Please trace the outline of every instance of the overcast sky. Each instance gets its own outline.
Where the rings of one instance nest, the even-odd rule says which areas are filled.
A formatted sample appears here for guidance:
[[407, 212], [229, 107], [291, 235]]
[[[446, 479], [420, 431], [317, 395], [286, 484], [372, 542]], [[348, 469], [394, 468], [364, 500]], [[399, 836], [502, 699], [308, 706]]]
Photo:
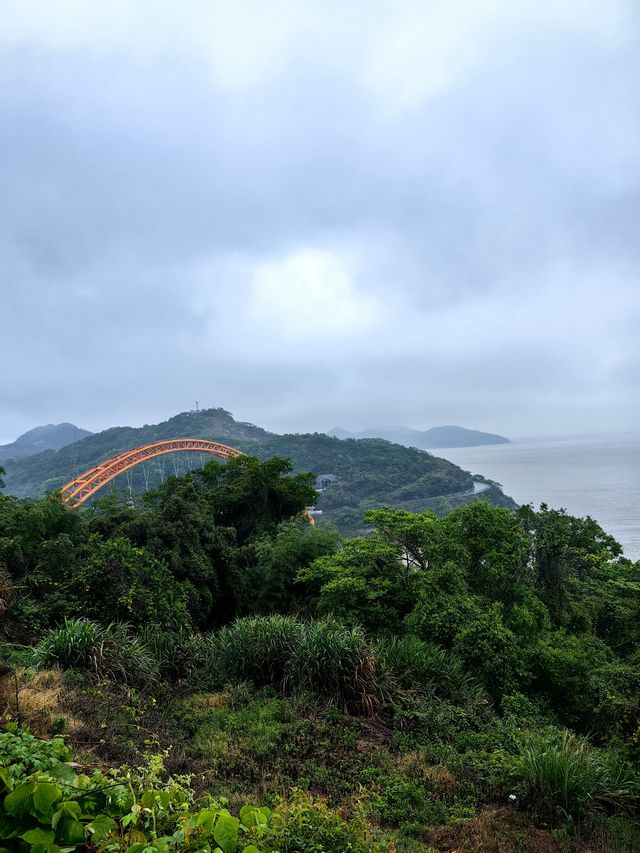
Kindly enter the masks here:
[[217, 2], [213, 0], [0, 0], [0, 443], [39, 423], [67, 420], [90, 429], [154, 422], [195, 406], [222, 406], [238, 417], [281, 432], [396, 424], [418, 427], [454, 423], [515, 436], [637, 428], [640, 409], [640, 21], [638, 0], [365, 0], [265, 0]]

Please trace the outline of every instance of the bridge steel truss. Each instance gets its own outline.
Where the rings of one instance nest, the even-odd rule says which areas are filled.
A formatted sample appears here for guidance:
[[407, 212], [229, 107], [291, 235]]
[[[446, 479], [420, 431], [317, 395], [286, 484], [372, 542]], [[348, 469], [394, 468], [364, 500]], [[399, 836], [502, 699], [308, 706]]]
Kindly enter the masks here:
[[152, 443], [127, 451], [103, 462], [63, 486], [61, 492], [64, 501], [75, 506], [79, 506], [117, 476], [146, 460], [170, 453], [186, 451], [204, 453], [225, 459], [244, 456], [240, 451], [220, 443], [201, 439], [172, 439]]

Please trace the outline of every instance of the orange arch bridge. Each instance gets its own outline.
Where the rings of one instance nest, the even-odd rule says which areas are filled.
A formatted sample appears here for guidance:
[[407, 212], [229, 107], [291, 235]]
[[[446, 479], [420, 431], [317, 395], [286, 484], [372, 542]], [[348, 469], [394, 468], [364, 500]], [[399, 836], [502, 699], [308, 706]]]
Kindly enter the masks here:
[[142, 462], [169, 453], [188, 451], [208, 454], [225, 459], [244, 456], [240, 451], [220, 443], [201, 439], [172, 439], [152, 443], [127, 451], [101, 463], [65, 485], [61, 490], [64, 501], [79, 506], [115, 477]]

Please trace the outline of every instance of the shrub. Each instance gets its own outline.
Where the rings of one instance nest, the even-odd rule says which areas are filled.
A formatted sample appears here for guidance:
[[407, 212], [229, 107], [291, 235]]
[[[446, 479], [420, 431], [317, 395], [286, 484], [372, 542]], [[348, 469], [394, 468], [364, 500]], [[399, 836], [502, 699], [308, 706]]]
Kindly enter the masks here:
[[112, 624], [105, 628], [85, 618], [66, 620], [62, 626], [47, 631], [33, 651], [33, 662], [38, 669], [56, 666], [90, 671], [97, 678], [108, 678], [130, 684], [146, 685], [156, 680], [158, 675], [156, 663], [141, 639], [132, 635], [126, 625]]
[[199, 657], [199, 668], [205, 670], [202, 674], [207, 685], [214, 688], [219, 688], [229, 681], [252, 681], [258, 686], [271, 686], [283, 691], [290, 687], [289, 667], [294, 648], [304, 629], [303, 625], [292, 617], [274, 615], [269, 617], [259, 617], [240, 619], [230, 626], [224, 627], [214, 634], [207, 635], [200, 640]]
[[97, 656], [103, 633], [102, 627], [95, 622], [85, 618], [65, 619], [63, 626], [47, 631], [33, 651], [34, 663], [39, 669], [58, 665], [62, 668], [78, 668], [82, 669], [97, 668]]
[[27, 730], [18, 728], [16, 723], [6, 725], [6, 731], [0, 733], [0, 765], [8, 768], [10, 773], [13, 778], [30, 775], [37, 772], [50, 772], [55, 771], [58, 776], [62, 767], [66, 771], [71, 769], [70, 761], [71, 756], [62, 738], [56, 738], [45, 740], [36, 737]]
[[397, 546], [369, 537], [345, 541], [341, 550], [334, 554], [321, 557], [298, 573], [298, 581], [305, 584], [309, 593], [316, 592], [318, 613], [337, 617], [347, 624], [359, 624], [372, 633], [387, 633], [400, 628], [402, 618], [407, 615], [413, 605], [415, 597], [416, 575], [400, 558], [402, 550]]
[[378, 656], [381, 672], [388, 678], [395, 681], [402, 690], [423, 692], [463, 704], [477, 704], [487, 699], [485, 691], [465, 669], [459, 660], [449, 652], [434, 644], [423, 641], [416, 637], [411, 635], [403, 637], [394, 637], [381, 641], [378, 646]]
[[0, 677], [8, 671], [15, 667], [24, 667], [29, 666], [31, 655], [31, 649], [20, 648], [5, 640], [0, 637]]
[[190, 621], [184, 599], [184, 595], [171, 571], [163, 561], [157, 559], [144, 548], [136, 548], [124, 537], [105, 540], [93, 533], [86, 542], [84, 559], [76, 566], [73, 575], [66, 579], [69, 598], [75, 604], [71, 613], [82, 612], [103, 623], [109, 620], [125, 622], [138, 627], [151, 623], [159, 624], [165, 629], [173, 629]]
[[217, 780], [231, 778], [238, 772], [259, 778], [263, 772], [269, 776], [268, 763], [279, 757], [279, 750], [294, 731], [292, 705], [284, 698], [267, 700], [262, 693], [235, 697], [233, 689], [222, 693], [197, 695], [175, 704], [171, 710], [174, 723], [171, 735], [180, 740], [188, 754], [201, 757]]
[[359, 628], [349, 628], [331, 619], [303, 623], [291, 617], [275, 615], [241, 619], [213, 634], [201, 638], [197, 646], [195, 680], [201, 685], [217, 690], [229, 681], [252, 681], [257, 687], [270, 686], [285, 692], [313, 692], [323, 698], [342, 706], [371, 713], [377, 708], [382, 697], [377, 671], [374, 651]]
[[194, 667], [198, 645], [198, 638], [185, 630], [177, 631], [163, 630], [159, 625], [145, 625], [138, 633], [140, 639], [157, 665], [162, 678], [173, 680], [187, 678], [192, 672]]
[[291, 680], [296, 690], [314, 692], [320, 696], [352, 710], [373, 713], [378, 707], [382, 698], [382, 692], [377, 670], [377, 663], [374, 650], [368, 642], [360, 628], [349, 628], [331, 619], [313, 621], [306, 625], [294, 649], [290, 664]]
[[372, 844], [365, 822], [361, 817], [346, 821], [335, 812], [329, 809], [324, 802], [317, 800], [302, 792], [295, 791], [289, 801], [281, 800], [271, 816], [267, 837], [268, 843], [264, 850], [282, 851], [282, 853], [372, 853], [379, 848]]
[[529, 785], [531, 793], [540, 806], [549, 810], [560, 809], [574, 819], [590, 818], [600, 813], [631, 816], [637, 815], [640, 807], [640, 782], [630, 769], [616, 761], [610, 753], [591, 747], [586, 740], [568, 732], [562, 733], [552, 732], [530, 739], [522, 750], [518, 770], [523, 780]]
[[483, 610], [479, 610], [456, 635], [453, 644], [453, 650], [461, 658], [468, 669], [477, 673], [494, 699], [499, 700], [505, 694], [511, 693], [530, 680], [524, 658], [516, 637], [504, 623], [502, 605], [495, 603]]

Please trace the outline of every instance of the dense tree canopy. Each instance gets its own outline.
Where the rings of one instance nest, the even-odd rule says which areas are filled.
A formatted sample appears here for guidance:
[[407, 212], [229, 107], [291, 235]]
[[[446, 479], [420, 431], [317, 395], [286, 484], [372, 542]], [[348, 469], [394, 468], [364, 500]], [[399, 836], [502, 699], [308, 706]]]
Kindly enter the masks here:
[[516, 691], [536, 695], [568, 724], [583, 726], [605, 719], [611, 730], [632, 728], [638, 719], [638, 648], [640, 616], [640, 574], [638, 566], [620, 556], [620, 546], [591, 519], [578, 519], [543, 505], [538, 512], [527, 506], [515, 513], [479, 500], [443, 516], [388, 508], [367, 511], [364, 522], [375, 531], [368, 537], [342, 541], [331, 527], [312, 528], [303, 516], [304, 507], [315, 500], [312, 475], [292, 475], [290, 462], [276, 457], [263, 463], [246, 456], [223, 465], [213, 460], [200, 472], [170, 480], [148, 494], [138, 510], [109, 497], [85, 511], [71, 511], [55, 496], [34, 502], [5, 497], [0, 502], [0, 598], [13, 621], [35, 630], [80, 614], [102, 622], [119, 621], [140, 627], [155, 624], [159, 630], [211, 629], [244, 614], [277, 612], [332, 616], [376, 635], [409, 634], [449, 650], [483, 683], [498, 705]]
[[[379, 505], [369, 509], [361, 523], [368, 535], [344, 540], [330, 524], [311, 526], [304, 510], [315, 498], [313, 474], [295, 474], [288, 460], [244, 457], [166, 481], [135, 506], [109, 495], [90, 506], [72, 509], [55, 494], [37, 501], [0, 495], [0, 647], [37, 664], [90, 671], [105, 690], [116, 681], [125, 684], [125, 715], [138, 719], [136, 691], [164, 678], [158, 697], [169, 696], [162, 713], [186, 728], [184, 751], [217, 749], [231, 738], [230, 730], [207, 732], [218, 702], [228, 702], [222, 717], [253, 688], [315, 696], [349, 715], [377, 714], [377, 726], [387, 727], [397, 761], [407, 766], [389, 772], [371, 755], [346, 786], [353, 793], [367, 785], [385, 821], [405, 820], [410, 834], [436, 821], [458, 821], [469, 805], [451, 806], [449, 788], [434, 813], [430, 778], [422, 770], [425, 754], [461, 773], [461, 787], [493, 802], [499, 785], [504, 798], [522, 774], [529, 780], [528, 795], [552, 803], [558, 814], [583, 816], [590, 807], [637, 815], [640, 796], [632, 777], [640, 762], [640, 565], [623, 558], [619, 545], [591, 519], [575, 518], [558, 509], [524, 507], [516, 512], [479, 500], [442, 515]], [[254, 735], [260, 765], [275, 751], [280, 761], [312, 741], [319, 749], [327, 736], [312, 738], [303, 725], [292, 733], [295, 703], [269, 723], [273, 693], [257, 703]], [[260, 769], [233, 756], [217, 767], [239, 767], [261, 780]], [[194, 692], [194, 706], [171, 706], [185, 689]], [[280, 727], [278, 739], [260, 742], [271, 723]], [[301, 784], [316, 765], [307, 761], [299, 771]], [[352, 742], [343, 768], [358, 761]], [[554, 788], [556, 768], [563, 773], [563, 789]], [[233, 731], [246, 731], [245, 722], [235, 721]], [[576, 732], [590, 735], [592, 743], [576, 739]]]
[[70, 510], [57, 495], [37, 501], [6, 497], [0, 505], [0, 565], [5, 566], [22, 591], [15, 604], [16, 617], [37, 627], [79, 613], [105, 621], [119, 620], [139, 625], [150, 622], [165, 627], [210, 627], [223, 624], [251, 607], [257, 591], [248, 580], [261, 577], [252, 570], [255, 553], [262, 553], [264, 539], [274, 538], [281, 524], [297, 517], [296, 526], [309, 526], [303, 511], [315, 498], [312, 475], [290, 475], [290, 463], [277, 457], [264, 463], [245, 456], [224, 465], [211, 461], [201, 472], [181, 478], [172, 478], [145, 496], [144, 506], [137, 510], [109, 496], [87, 510]]

